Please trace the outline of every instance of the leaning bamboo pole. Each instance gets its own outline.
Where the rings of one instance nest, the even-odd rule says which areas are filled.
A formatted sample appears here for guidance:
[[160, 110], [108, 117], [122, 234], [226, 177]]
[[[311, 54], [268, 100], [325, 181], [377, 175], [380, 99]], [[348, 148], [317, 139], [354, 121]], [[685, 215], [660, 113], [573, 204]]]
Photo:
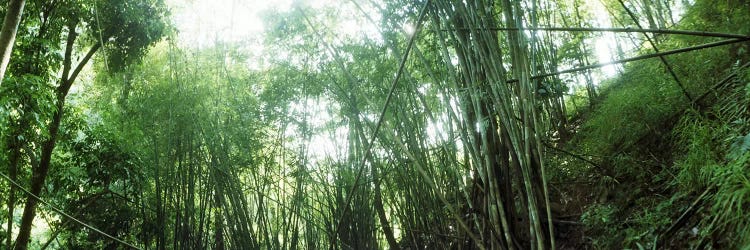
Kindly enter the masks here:
[[[598, 28], [594, 27], [499, 27], [477, 28], [458, 27], [453, 29], [471, 30], [469, 29], [482, 29], [496, 31], [545, 31], [568, 32], [603, 32], [626, 33], [646, 33], [663, 34], [686, 35], [695, 36], [712, 37], [727, 38], [750, 39], [750, 35], [702, 31], [690, 30], [655, 29], [635, 28], [628, 27], [622, 28], [615, 27], [609, 28], [602, 27]], [[444, 29], [441, 31], [449, 31], [452, 29]]]
[[[750, 38], [740, 38], [736, 39], [730, 39], [694, 46], [677, 49], [655, 53], [642, 55], [613, 61], [593, 64], [575, 68], [531, 76], [531, 79], [535, 79], [564, 74], [577, 72], [587, 70], [598, 68], [615, 64], [619, 64], [636, 61], [668, 55], [676, 54], [720, 46], [750, 41]], [[509, 83], [518, 82], [518, 79], [511, 79], [506, 81]]]

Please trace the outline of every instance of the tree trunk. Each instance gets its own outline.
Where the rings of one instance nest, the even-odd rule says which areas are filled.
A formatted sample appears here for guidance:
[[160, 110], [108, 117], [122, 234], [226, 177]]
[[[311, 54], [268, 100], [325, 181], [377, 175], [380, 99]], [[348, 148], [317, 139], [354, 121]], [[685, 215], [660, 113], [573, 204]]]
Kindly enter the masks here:
[[[9, 146], [6, 148], [9, 150], [8, 163], [9, 163], [8, 170], [8, 174], [10, 179], [17, 182], [18, 174], [18, 166], [21, 156], [22, 141], [17, 138], [24, 132], [20, 131], [27, 126], [23, 125], [20, 125], [11, 133], [10, 132], [6, 140]], [[16, 198], [15, 194], [16, 190], [15, 186], [10, 185], [7, 204], [8, 210], [6, 249], [12, 249], [12, 236], [14, 212], [16, 204]], [[15, 125], [27, 123], [25, 118], [21, 118], [20, 123]]]
[[22, 16], [25, 0], [11, 0], [8, 4], [7, 9], [2, 28], [0, 31], [0, 84], [1, 84], [11, 57], [12, 49], [14, 44], [18, 26]]
[[57, 111], [54, 113], [52, 121], [50, 125], [49, 132], [50, 137], [42, 146], [42, 155], [39, 167], [33, 170], [31, 181], [31, 195], [27, 195], [27, 200], [24, 209], [18, 236], [16, 237], [15, 249], [19, 250], [23, 250], [27, 249], [30, 237], [32, 222], [35, 216], [35, 209], [38, 201], [37, 198], [40, 194], [49, 169], [52, 152], [55, 146], [58, 133], [62, 117], [64, 103], [65, 99], [64, 95], [58, 94], [58, 98], [56, 107]]
[[48, 129], [49, 138], [43, 143], [38, 167], [34, 168], [32, 171], [30, 195], [28, 195], [24, 209], [18, 236], [16, 237], [15, 249], [27, 249], [30, 237], [32, 223], [35, 216], [35, 212], [36, 206], [47, 176], [50, 165], [52, 153], [56, 145], [58, 133], [61, 123], [63, 115], [63, 109], [66, 97], [71, 87], [77, 76], [93, 55], [102, 46], [97, 42], [87, 53], [75, 69], [71, 71], [72, 67], [72, 57], [73, 45], [77, 37], [75, 30], [77, 23], [69, 23], [69, 29], [63, 66], [62, 78], [59, 85], [56, 89], [56, 93], [57, 99], [54, 113]]

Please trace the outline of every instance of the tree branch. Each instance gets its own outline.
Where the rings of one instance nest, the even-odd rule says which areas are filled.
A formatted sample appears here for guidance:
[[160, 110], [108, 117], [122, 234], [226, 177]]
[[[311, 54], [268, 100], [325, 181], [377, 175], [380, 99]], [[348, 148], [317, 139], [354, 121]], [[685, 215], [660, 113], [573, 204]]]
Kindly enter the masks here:
[[68, 77], [63, 76], [63, 81], [59, 88], [59, 92], [66, 96], [73, 83], [82, 70], [89, 61], [102, 45], [102, 44], [98, 42], [92, 46], [82, 60], [81, 60], [73, 71]]
[[68, 82], [68, 75], [70, 71], [72, 62], [72, 56], [74, 44], [77, 37], [77, 33], [75, 31], [75, 27], [77, 26], [77, 22], [73, 21], [68, 26], [68, 36], [67, 36], [65, 52], [64, 51], [63, 69], [61, 79], [61, 86]]

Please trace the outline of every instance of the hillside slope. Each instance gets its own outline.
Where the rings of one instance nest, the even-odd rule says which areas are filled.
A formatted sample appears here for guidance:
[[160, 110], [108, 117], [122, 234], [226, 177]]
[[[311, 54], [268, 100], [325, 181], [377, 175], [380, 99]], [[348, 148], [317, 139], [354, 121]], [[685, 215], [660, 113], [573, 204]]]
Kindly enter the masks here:
[[[551, 162], [565, 166], [556, 181], [561, 184], [556, 199], [565, 208], [563, 214], [580, 215], [580, 231], [570, 225], [561, 227], [564, 234], [563, 247], [624, 248], [737, 248], [750, 246], [750, 167], [750, 133], [750, 79], [748, 42], [684, 53], [666, 57], [680, 80], [680, 85], [667, 73], [663, 63], [656, 58], [627, 65], [621, 75], [604, 83], [603, 96], [588, 113], [578, 115], [585, 118], [571, 141], [557, 146], [570, 154], [556, 153]], [[749, 35], [750, 5], [743, 1], [696, 1], [676, 28], [690, 30], [708, 30]], [[702, 38], [671, 36], [659, 39], [662, 50], [689, 47], [706, 41]]]

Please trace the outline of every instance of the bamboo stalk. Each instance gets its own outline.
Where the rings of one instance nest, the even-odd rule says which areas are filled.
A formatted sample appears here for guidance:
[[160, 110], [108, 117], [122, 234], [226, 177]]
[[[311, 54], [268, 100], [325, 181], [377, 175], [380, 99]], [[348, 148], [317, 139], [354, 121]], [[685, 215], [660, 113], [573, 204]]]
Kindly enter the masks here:
[[440, 31], [467, 30], [480, 30], [503, 31], [545, 31], [568, 32], [602, 32], [625, 33], [648, 33], [663, 34], [684, 35], [708, 37], [735, 38], [742, 39], [746, 39], [750, 38], [750, 35], [714, 32], [705, 31], [685, 30], [656, 29], [640, 28], [633, 28], [629, 27], [621, 28], [614, 27], [610, 28], [597, 28], [575, 27], [565, 28], [567, 27], [525, 27], [517, 28], [501, 27], [479, 28], [471, 28], [461, 27], [463, 28], [443, 29]]

